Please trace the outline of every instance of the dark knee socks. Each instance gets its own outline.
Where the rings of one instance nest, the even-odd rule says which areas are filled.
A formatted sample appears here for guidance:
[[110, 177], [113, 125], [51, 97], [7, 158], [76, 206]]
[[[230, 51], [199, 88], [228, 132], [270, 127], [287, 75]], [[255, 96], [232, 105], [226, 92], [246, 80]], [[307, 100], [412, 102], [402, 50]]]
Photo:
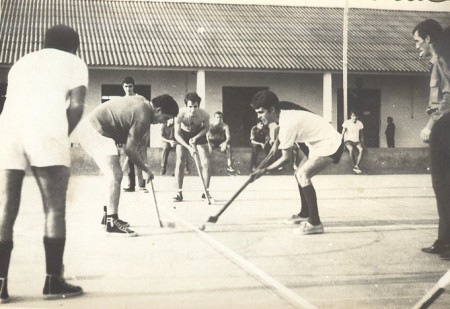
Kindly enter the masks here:
[[299, 185], [298, 184], [299, 195], [300, 193], [301, 204], [301, 208], [299, 213], [298, 216], [305, 218], [309, 217], [309, 212], [307, 202], [305, 198], [305, 193], [304, 195], [303, 188]]
[[0, 278], [6, 278], [8, 277], [8, 273], [11, 255], [11, 254], [13, 247], [13, 241], [8, 241], [0, 240]]
[[44, 237], [44, 244], [46, 260], [46, 269], [47, 275], [56, 276], [61, 276], [62, 272], [63, 256], [66, 238], [54, 238]]
[[308, 207], [309, 217], [309, 223], [314, 224], [312, 225], [317, 225], [321, 223], [319, 216], [318, 210], [316, 193], [314, 188], [312, 184], [301, 188], [304, 194], [304, 198]]

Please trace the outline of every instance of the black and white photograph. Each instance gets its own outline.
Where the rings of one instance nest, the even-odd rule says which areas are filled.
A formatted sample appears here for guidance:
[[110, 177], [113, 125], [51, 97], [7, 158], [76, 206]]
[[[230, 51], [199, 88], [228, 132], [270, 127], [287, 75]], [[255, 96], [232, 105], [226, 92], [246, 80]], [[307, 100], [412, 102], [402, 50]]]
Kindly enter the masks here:
[[0, 0], [0, 308], [90, 308], [94, 309], [159, 308], [240, 308], [244, 309], [299, 308], [373, 309], [386, 308], [450, 308], [450, 0]]

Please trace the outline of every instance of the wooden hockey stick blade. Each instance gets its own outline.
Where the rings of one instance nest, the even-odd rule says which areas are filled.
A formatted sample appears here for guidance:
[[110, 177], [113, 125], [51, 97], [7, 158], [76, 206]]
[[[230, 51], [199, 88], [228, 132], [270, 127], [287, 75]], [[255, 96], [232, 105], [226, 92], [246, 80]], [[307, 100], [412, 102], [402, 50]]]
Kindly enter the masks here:
[[417, 302], [413, 308], [414, 309], [424, 309], [429, 307], [435, 300], [439, 298], [440, 295], [444, 292], [446, 287], [450, 284], [450, 270], [443, 276], [442, 276], [432, 289]]

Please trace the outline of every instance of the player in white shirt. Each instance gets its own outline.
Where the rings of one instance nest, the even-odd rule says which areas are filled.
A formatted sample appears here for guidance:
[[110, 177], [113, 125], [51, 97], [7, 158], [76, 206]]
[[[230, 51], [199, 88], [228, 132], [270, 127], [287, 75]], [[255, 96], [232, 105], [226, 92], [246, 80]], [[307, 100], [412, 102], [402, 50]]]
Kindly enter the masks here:
[[300, 234], [314, 234], [323, 233], [324, 229], [319, 216], [316, 193], [312, 183], [311, 178], [332, 163], [338, 164], [344, 148], [341, 137], [334, 127], [323, 118], [291, 102], [279, 102], [278, 98], [272, 91], [264, 90], [257, 93], [252, 100], [251, 104], [260, 119], [267, 125], [274, 122], [279, 124], [278, 142], [275, 143], [269, 154], [272, 155], [277, 149], [281, 150], [281, 157], [267, 167], [261, 168], [252, 173], [253, 181], [270, 171], [274, 170], [287, 163], [292, 161], [292, 150], [295, 144], [305, 144], [308, 148], [308, 153], [298, 150], [302, 157], [298, 167], [294, 174], [298, 185], [301, 199], [301, 209], [300, 213], [292, 216], [289, 221], [295, 224], [300, 223]]
[[18, 214], [23, 180], [26, 168], [30, 166], [41, 193], [45, 218], [44, 241], [47, 274], [43, 292], [45, 299], [62, 298], [82, 294], [82, 288], [66, 283], [62, 275], [63, 256], [66, 238], [65, 210], [66, 206], [66, 194], [70, 171], [70, 145], [69, 136], [78, 123], [83, 113], [88, 81], [88, 70], [86, 64], [75, 55], [79, 45], [79, 36], [72, 27], [57, 25], [46, 30], [44, 49], [24, 56], [13, 65], [8, 76], [7, 98], [0, 119], [0, 144], [3, 148], [0, 152], [0, 303], [8, 302], [7, 278], [13, 242], [13, 228]]
[[[363, 132], [364, 126], [362, 122], [358, 120], [358, 116], [356, 112], [352, 110], [351, 114], [351, 118], [345, 121], [342, 125], [343, 129], [341, 133], [344, 141], [345, 146], [349, 152], [349, 156], [350, 156], [352, 160], [354, 165], [353, 170], [356, 174], [361, 174], [362, 172], [359, 166], [363, 156], [364, 144], [364, 136]], [[358, 155], [356, 159], [354, 157], [354, 150], [356, 147], [358, 151]]]

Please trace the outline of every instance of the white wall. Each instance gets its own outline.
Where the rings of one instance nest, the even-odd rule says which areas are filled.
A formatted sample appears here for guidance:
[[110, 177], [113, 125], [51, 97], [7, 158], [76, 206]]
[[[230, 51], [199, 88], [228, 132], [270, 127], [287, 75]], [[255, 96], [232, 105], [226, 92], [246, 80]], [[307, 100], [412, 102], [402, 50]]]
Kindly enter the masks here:
[[[419, 140], [419, 132], [426, 123], [428, 118], [425, 112], [428, 99], [428, 76], [384, 75], [349, 75], [349, 88], [356, 88], [356, 78], [362, 79], [364, 88], [381, 89], [381, 100], [380, 147], [386, 147], [385, 133], [387, 115], [393, 117], [396, 125], [396, 147], [428, 147]], [[202, 105], [211, 114], [218, 110], [222, 110], [222, 86], [264, 86], [275, 92], [281, 100], [293, 101], [317, 113], [322, 115], [322, 73], [280, 73], [216, 72], [206, 71], [206, 96], [203, 100]], [[126, 70], [90, 69], [90, 80], [85, 115], [101, 102], [101, 84], [121, 84], [123, 77], [129, 75], [134, 77], [137, 84], [146, 84], [151, 86], [152, 97], [160, 94], [167, 93], [173, 96], [178, 103], [180, 107], [184, 106], [184, 96], [187, 92], [196, 90], [196, 71], [180, 71]], [[333, 74], [333, 123], [336, 127], [337, 117], [336, 112], [337, 88], [342, 88], [342, 74]], [[160, 126], [152, 126], [151, 137], [151, 147], [159, 147]], [[6, 82], [8, 69], [0, 67], [0, 82]], [[76, 134], [72, 138], [72, 142], [78, 142]]]

